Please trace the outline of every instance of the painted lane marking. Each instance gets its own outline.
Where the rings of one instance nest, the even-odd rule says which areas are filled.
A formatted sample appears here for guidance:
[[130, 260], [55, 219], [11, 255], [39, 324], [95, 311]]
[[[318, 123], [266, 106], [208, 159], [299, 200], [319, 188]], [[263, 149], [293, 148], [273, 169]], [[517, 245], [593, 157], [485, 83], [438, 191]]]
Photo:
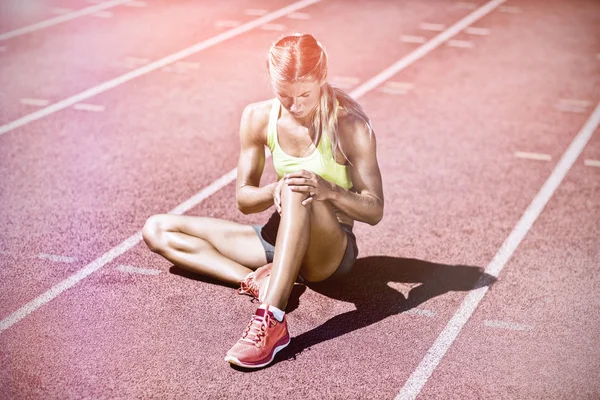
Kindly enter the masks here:
[[514, 156], [518, 158], [534, 160], [543, 161], [549, 161], [552, 159], [551, 155], [547, 154], [537, 153], [527, 152], [515, 151]]
[[514, 14], [518, 14], [522, 13], [522, 12], [521, 8], [514, 6], [503, 6], [499, 8], [500, 13], [501, 12]]
[[246, 9], [244, 12], [244, 14], [251, 16], [263, 16], [267, 14], [268, 14], [268, 10], [262, 9]]
[[417, 43], [422, 44], [420, 43], [424, 43], [428, 40], [425, 37], [421, 36], [402, 35], [400, 38], [401, 41], [407, 43]]
[[230, 20], [218, 20], [215, 24], [216, 27], [219, 28], [233, 28], [238, 27], [242, 24], [241, 23], [240, 21]]
[[405, 312], [408, 314], [422, 316], [432, 318], [436, 317], [436, 313], [432, 311], [425, 309], [415, 308], [413, 308]]
[[[512, 231], [487, 267], [484, 272], [492, 276], [497, 277], [513, 254], [556, 190], [600, 124], [600, 102], [584, 125], [573, 140], [538, 193], [534, 198]], [[481, 301], [489, 289], [482, 280], [475, 285], [480, 287], [469, 292], [454, 315], [440, 334], [419, 365], [409, 378], [395, 399], [415, 399], [429, 378]]]
[[101, 105], [88, 104], [84, 103], [78, 103], [73, 106], [74, 109], [82, 111], [101, 112], [105, 110], [105, 107]]
[[41, 253], [36, 256], [36, 258], [49, 260], [53, 262], [64, 263], [73, 263], [77, 261], [77, 258], [73, 257], [49, 254], [43, 253]]
[[284, 7], [269, 14], [239, 26], [197, 43], [187, 48], [171, 54], [163, 58], [158, 60], [91, 88], [56, 103], [52, 104], [45, 108], [32, 113], [4, 125], [0, 126], [0, 135], [4, 134], [39, 119], [64, 109], [74, 104], [87, 99], [123, 84], [136, 78], [192, 55], [223, 42], [290, 13], [317, 3], [322, 0], [302, 0]]
[[122, 272], [134, 274], [149, 275], [157, 275], [161, 274], [162, 271], [154, 269], [143, 268], [127, 265], [122, 264], [118, 266], [115, 269]]
[[392, 81], [388, 81], [382, 86], [377, 90], [380, 92], [397, 95], [401, 95], [406, 94], [414, 88], [414, 84], [408, 82]]
[[105, 2], [92, 6], [84, 8], [80, 10], [53, 18], [34, 24], [0, 34], [0, 41], [28, 33], [36, 31], [52, 26], [68, 21], [84, 16], [94, 14], [94, 13], [126, 3], [132, 0], [114, 0]]
[[473, 42], [462, 40], [453, 39], [448, 41], [447, 45], [450, 47], [461, 48], [473, 48], [474, 46]]
[[330, 80], [330, 83], [333, 85], [343, 89], [348, 89], [354, 87], [359, 83], [360, 83], [360, 79], [356, 77], [333, 76]]
[[491, 31], [487, 28], [473, 27], [469, 27], [464, 30], [465, 33], [472, 35], [481, 36], [485, 36], [490, 35]]
[[533, 326], [497, 320], [484, 320], [483, 324], [488, 327], [519, 331], [528, 331], [533, 330]]
[[261, 25], [261, 29], [271, 31], [277, 31], [282, 32], [286, 30], [286, 26], [282, 24], [266, 24], [262, 26]]
[[441, 24], [433, 23], [420, 23], [418, 27], [419, 29], [429, 31], [441, 32], [445, 30], [445, 25]]
[[132, 0], [124, 4], [124, 6], [138, 8], [142, 8], [147, 6], [147, 3], [144, 1]]
[[41, 99], [24, 98], [20, 100], [21, 104], [25, 105], [42, 106], [46, 106], [50, 103], [49, 100]]
[[92, 14], [91, 15], [91, 16], [101, 18], [111, 18], [113, 15], [114, 14], [110, 11], [102, 11]]
[[600, 160], [586, 159], [584, 160], [584, 164], [585, 166], [596, 167], [600, 167]]
[[291, 19], [300, 20], [307, 20], [311, 18], [310, 14], [306, 13], [299, 12], [295, 12], [288, 15], [287, 14], [287, 18]]
[[591, 105], [591, 102], [585, 100], [569, 99], [560, 99], [558, 103], [555, 105], [555, 109], [562, 112], [585, 113]]

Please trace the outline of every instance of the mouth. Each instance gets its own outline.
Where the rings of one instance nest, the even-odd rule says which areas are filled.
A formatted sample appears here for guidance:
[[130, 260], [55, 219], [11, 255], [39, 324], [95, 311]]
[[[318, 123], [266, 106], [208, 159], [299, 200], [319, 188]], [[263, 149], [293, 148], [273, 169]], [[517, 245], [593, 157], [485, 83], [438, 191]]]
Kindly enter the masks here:
[[303, 114], [303, 112], [294, 112], [290, 111], [288, 112], [294, 116], [299, 116]]

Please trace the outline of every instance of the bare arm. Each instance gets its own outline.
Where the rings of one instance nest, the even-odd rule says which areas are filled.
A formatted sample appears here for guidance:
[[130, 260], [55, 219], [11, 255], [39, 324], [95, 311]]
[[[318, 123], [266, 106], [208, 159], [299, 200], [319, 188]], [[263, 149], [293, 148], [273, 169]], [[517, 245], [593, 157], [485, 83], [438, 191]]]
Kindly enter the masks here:
[[265, 118], [261, 109], [262, 105], [258, 104], [254, 104], [246, 107], [241, 118], [240, 131], [240, 154], [238, 162], [236, 189], [236, 196], [237, 206], [240, 211], [245, 214], [256, 213], [263, 211], [273, 205], [273, 193], [276, 183], [272, 183], [262, 187], [259, 187], [262, 174], [264, 169], [265, 159], [264, 147], [266, 138], [265, 131], [268, 118]]

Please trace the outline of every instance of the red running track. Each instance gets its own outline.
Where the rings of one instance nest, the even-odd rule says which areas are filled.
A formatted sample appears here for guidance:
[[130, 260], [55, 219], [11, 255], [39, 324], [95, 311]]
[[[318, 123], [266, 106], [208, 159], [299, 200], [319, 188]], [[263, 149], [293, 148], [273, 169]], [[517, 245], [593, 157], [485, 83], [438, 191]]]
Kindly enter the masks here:
[[[139, 244], [0, 333], [0, 385], [9, 398], [228, 398], [242, 396], [308, 398], [394, 398], [407, 382], [518, 221], [600, 99], [598, 5], [594, 2], [508, 2], [473, 25], [491, 30], [484, 37], [461, 33], [455, 38], [472, 42], [472, 48], [442, 46], [389, 79], [410, 84], [407, 94], [389, 94], [378, 88], [360, 98], [375, 124], [386, 199], [385, 219], [376, 227], [356, 225], [361, 255], [351, 278], [337, 288], [314, 286], [296, 291], [289, 318], [293, 342], [272, 367], [246, 374], [228, 366], [222, 357], [238, 337], [255, 305], [227, 288], [186, 275]], [[270, 96], [263, 56], [278, 32], [256, 29], [184, 59], [191, 64], [174, 72], [157, 70], [84, 101], [104, 108], [100, 112], [65, 109], [0, 136], [2, 216], [0, 312], [4, 322], [15, 311], [136, 233], [150, 214], [169, 211], [236, 166], [238, 121], [244, 104]], [[419, 393], [422, 398], [597, 398], [600, 394], [596, 376], [600, 366], [597, 268], [600, 263], [600, 170], [584, 160], [600, 160], [600, 144], [597, 131], [496, 281], [491, 276], [482, 281], [490, 290]], [[228, 29], [214, 27], [217, 20], [251, 21], [244, 8], [274, 10], [292, 2], [275, 0], [249, 0], [235, 8], [187, 2], [147, 2], [146, 8], [115, 8], [112, 19], [79, 19], [5, 41], [0, 73], [3, 86], [2, 123], [7, 123], [36, 110], [18, 102], [32, 96], [58, 101], [125, 73], [125, 57], [158, 59]], [[354, 3], [324, 0], [303, 10], [311, 19], [277, 19], [287, 30], [313, 32], [330, 52], [332, 80], [352, 76], [354, 88], [421, 45], [399, 41], [402, 34], [432, 38], [438, 33], [418, 28], [422, 22], [452, 25], [470, 12], [463, 3], [419, 1]], [[245, 217], [235, 210], [232, 183], [187, 212], [251, 223], [265, 220], [267, 213]], [[131, 274], [116, 269], [120, 264], [156, 270], [158, 275]], [[518, 151], [549, 155], [550, 161], [516, 158]], [[42, 253], [66, 257], [63, 263], [37, 257]], [[269, 169], [263, 182], [275, 178]]]

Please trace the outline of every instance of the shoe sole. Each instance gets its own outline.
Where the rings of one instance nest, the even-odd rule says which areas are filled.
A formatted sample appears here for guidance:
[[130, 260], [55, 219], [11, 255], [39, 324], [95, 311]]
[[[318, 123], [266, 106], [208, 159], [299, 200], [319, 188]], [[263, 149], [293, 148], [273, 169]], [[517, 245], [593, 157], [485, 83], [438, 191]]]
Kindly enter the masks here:
[[235, 357], [229, 356], [225, 356], [225, 361], [238, 366], [246, 368], [253, 369], [260, 368], [269, 365], [274, 359], [277, 353], [289, 345], [292, 340], [288, 337], [287, 343], [277, 346], [274, 350], [270, 360], [264, 363], [258, 364], [247, 364], [240, 361]]

